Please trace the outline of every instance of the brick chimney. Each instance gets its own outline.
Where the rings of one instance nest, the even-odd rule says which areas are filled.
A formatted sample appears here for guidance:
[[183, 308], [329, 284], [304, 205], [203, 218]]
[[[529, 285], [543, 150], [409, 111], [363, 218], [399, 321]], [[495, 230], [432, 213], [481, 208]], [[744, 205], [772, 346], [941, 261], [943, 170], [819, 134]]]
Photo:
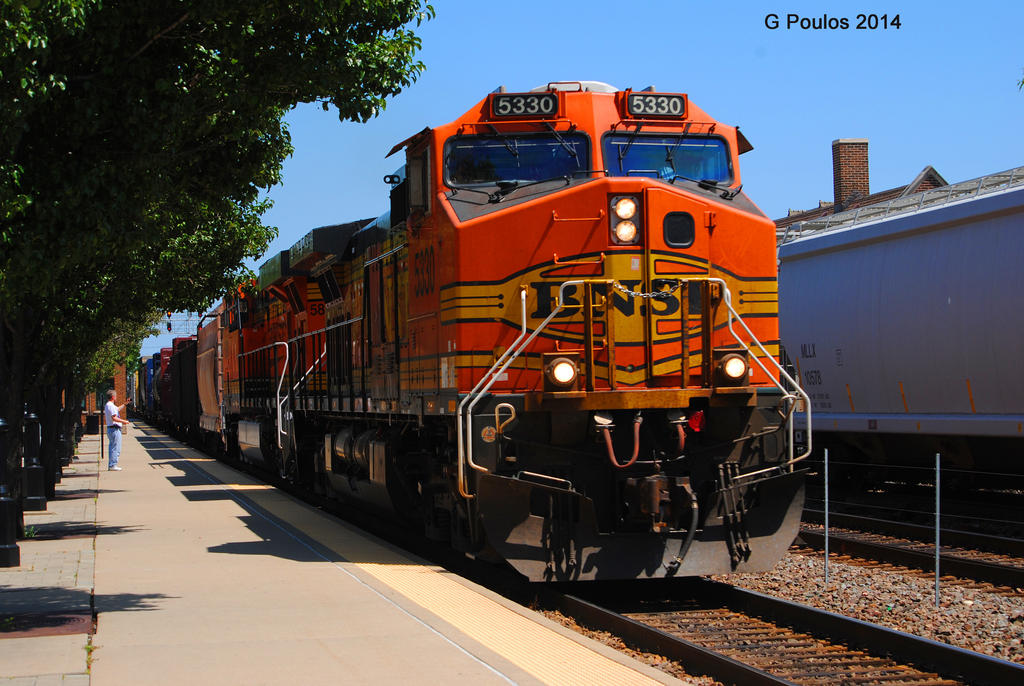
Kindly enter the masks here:
[[838, 212], [848, 205], [851, 200], [869, 195], [868, 152], [868, 138], [848, 138], [846, 139], [837, 139], [832, 142], [834, 189], [834, 202]]

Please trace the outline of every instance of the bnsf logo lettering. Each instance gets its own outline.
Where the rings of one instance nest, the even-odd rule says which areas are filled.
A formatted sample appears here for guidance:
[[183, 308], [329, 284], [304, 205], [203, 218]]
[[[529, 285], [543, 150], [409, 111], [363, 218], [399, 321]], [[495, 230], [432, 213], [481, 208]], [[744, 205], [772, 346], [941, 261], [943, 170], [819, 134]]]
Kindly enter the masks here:
[[433, 244], [414, 253], [412, 257], [412, 285], [414, 297], [420, 297], [428, 295], [435, 290], [436, 282], [436, 262]]
[[[537, 308], [529, 317], [543, 319], [551, 314], [561, 284], [557, 282], [532, 282], [530, 285], [537, 297]], [[677, 293], [665, 299], [655, 298], [646, 299], [645, 303], [650, 303], [651, 313], [656, 316], [671, 316], [680, 310], [680, 301]], [[566, 307], [555, 318], [571, 317], [579, 313], [582, 302], [578, 286], [568, 286], [564, 291], [564, 303]], [[636, 314], [636, 302], [638, 298], [629, 297], [615, 290], [611, 295], [612, 306], [621, 314], [628, 317]], [[678, 283], [675, 279], [654, 279], [652, 291], [667, 290]], [[641, 280], [620, 280], [619, 282], [624, 288], [634, 291], [640, 290]], [[607, 297], [607, 289], [604, 284], [594, 284], [594, 292]], [[640, 305], [640, 316], [647, 314], [645, 305]]]

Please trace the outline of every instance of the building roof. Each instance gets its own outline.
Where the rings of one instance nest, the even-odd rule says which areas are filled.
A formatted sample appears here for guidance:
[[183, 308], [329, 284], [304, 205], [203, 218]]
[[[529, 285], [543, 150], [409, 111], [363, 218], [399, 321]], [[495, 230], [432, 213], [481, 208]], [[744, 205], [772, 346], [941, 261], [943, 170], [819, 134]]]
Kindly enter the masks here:
[[[863, 238], [864, 233], [847, 231], [854, 227], [865, 227], [869, 224], [889, 224], [897, 228], [871, 229], [876, 232], [899, 230], [899, 226], [906, 225], [905, 219], [917, 214], [934, 211], [953, 205], [963, 205], [968, 201], [997, 194], [1004, 195], [1012, 192], [1017, 203], [1024, 188], [1024, 165], [981, 177], [930, 189], [923, 189], [869, 205], [850, 208], [844, 211], [792, 225], [783, 230], [779, 246], [826, 234], [846, 234], [845, 241], [856, 233], [855, 241]], [[963, 215], [973, 210], [961, 208], [957, 211]], [[897, 224], [889, 220], [901, 219]]]
[[776, 228], [780, 231], [793, 224], [823, 217], [838, 212], [878, 203], [947, 185], [947, 181], [929, 164], [907, 185], [898, 187], [864, 196], [856, 197], [847, 202], [845, 206], [837, 207], [835, 203], [822, 201], [817, 208], [801, 211], [790, 211], [788, 216], [775, 220]]

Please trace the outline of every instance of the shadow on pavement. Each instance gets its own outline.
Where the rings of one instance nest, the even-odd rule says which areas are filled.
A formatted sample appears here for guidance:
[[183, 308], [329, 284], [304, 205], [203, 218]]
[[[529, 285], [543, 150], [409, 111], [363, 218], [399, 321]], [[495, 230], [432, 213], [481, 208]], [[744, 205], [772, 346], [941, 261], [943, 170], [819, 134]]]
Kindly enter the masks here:
[[12, 589], [0, 587], [0, 617], [28, 613], [43, 615], [76, 612], [91, 612], [93, 607], [99, 612], [126, 611], [146, 611], [158, 609], [159, 601], [174, 597], [159, 593], [141, 594], [128, 593], [98, 594], [94, 597], [89, 589], [83, 588], [49, 587], [32, 587]]
[[250, 515], [238, 517], [251, 531], [262, 539], [258, 541], [232, 542], [209, 547], [208, 552], [235, 555], [255, 555], [272, 556], [299, 562], [320, 562], [327, 561], [336, 562], [345, 561], [342, 557], [319, 546], [316, 551], [309, 545], [301, 542], [261, 516]]
[[35, 524], [35, 534], [25, 541], [39, 540], [43, 541], [99, 535], [116, 535], [144, 530], [137, 526], [111, 525], [97, 525], [91, 522], [69, 521]]
[[[220, 554], [272, 556], [300, 562], [347, 562], [416, 565], [418, 561], [398, 552], [391, 544], [381, 541], [369, 542], [375, 536], [362, 532], [354, 533], [360, 526], [339, 520], [323, 519], [323, 526], [348, 530], [353, 532], [350, 546], [346, 544], [345, 555], [340, 554], [319, 541], [337, 538], [315, 528], [305, 532], [262, 507], [247, 494], [255, 495], [255, 491], [274, 490], [273, 486], [253, 482], [240, 474], [238, 483], [222, 482], [211, 477], [190, 459], [185, 459], [179, 452], [173, 456], [178, 459], [150, 463], [151, 468], [165, 471], [165, 478], [191, 503], [234, 501], [246, 514], [238, 514], [238, 519], [260, 539], [225, 543], [209, 546], [207, 551]], [[151, 453], [162, 449], [151, 449]]]

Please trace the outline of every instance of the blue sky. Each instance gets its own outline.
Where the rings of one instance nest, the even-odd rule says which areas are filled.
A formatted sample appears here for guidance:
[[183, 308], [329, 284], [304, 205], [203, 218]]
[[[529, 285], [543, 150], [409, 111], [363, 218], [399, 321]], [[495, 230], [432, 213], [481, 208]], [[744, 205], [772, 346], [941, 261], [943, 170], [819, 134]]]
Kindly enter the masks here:
[[[423, 128], [449, 122], [500, 85], [519, 92], [557, 80], [601, 80], [620, 88], [653, 86], [664, 92], [687, 92], [694, 103], [725, 123], [740, 125], [755, 149], [740, 159], [745, 191], [773, 219], [832, 198], [831, 141], [837, 138], [869, 138], [871, 191], [907, 184], [929, 163], [950, 183], [1024, 165], [1024, 94], [1016, 87], [1024, 72], [1024, 4], [983, 0], [967, 3], [922, 2], [914, 0], [847, 2], [719, 3], [684, 0], [634, 0], [630, 3], [590, 0], [492, 2], [434, 0], [437, 17], [418, 28], [424, 45], [417, 57], [428, 67], [417, 83], [391, 101], [382, 115], [366, 124], [339, 123], [336, 114], [305, 105], [287, 117], [296, 152], [284, 166], [284, 182], [269, 193], [275, 204], [264, 220], [280, 230], [267, 254], [286, 249], [314, 227], [378, 215], [386, 209], [388, 187], [381, 179], [402, 164], [401, 155], [383, 158], [395, 144]], [[823, 17], [848, 20], [848, 30], [786, 29], [789, 14], [820, 23]], [[899, 16], [900, 28], [856, 30], [859, 15]], [[170, 342], [167, 334], [144, 341], [143, 355], [150, 355]], [[773, 31], [765, 25], [767, 15], [778, 14], [781, 26]]]

